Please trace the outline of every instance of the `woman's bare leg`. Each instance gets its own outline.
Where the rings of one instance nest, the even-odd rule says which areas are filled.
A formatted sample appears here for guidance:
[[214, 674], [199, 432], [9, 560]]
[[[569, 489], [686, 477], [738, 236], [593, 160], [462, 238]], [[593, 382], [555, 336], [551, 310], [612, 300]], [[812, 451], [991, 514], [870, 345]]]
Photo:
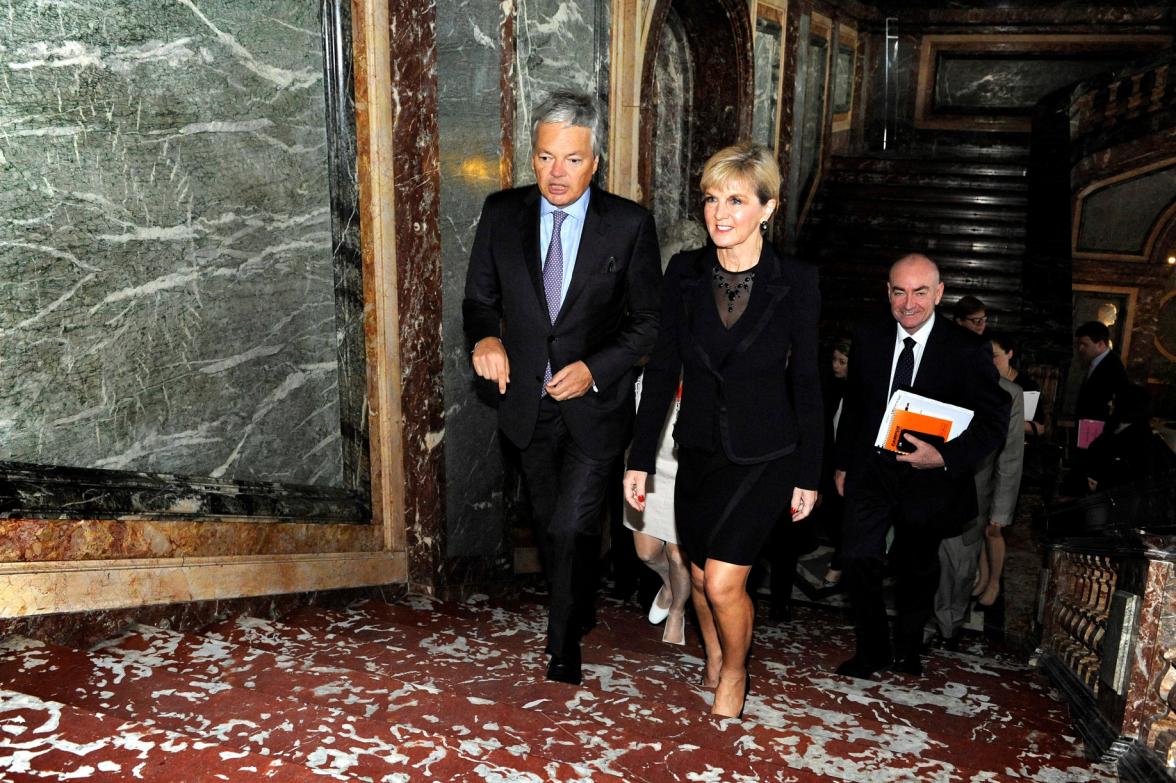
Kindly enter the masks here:
[[691, 562], [690, 566], [691, 584], [691, 593], [703, 640], [706, 660], [702, 684], [706, 688], [714, 688], [719, 684], [723, 658], [723, 653], [715, 623], [706, 595], [706, 579], [704, 570]]
[[989, 578], [989, 554], [987, 549], [987, 545], [981, 549], [979, 554], [977, 574], [975, 583], [972, 592], [972, 597], [977, 598], [983, 594], [986, 590]]
[[992, 606], [997, 599], [1000, 589], [1000, 583], [1005, 555], [1005, 544], [1001, 525], [988, 524], [986, 531], [985, 548], [989, 559], [988, 576], [985, 589], [978, 599], [978, 603], [984, 606]]
[[690, 570], [680, 546], [666, 542], [665, 553], [668, 562], [669, 580], [672, 597], [662, 641], [675, 644], [685, 644], [685, 608], [692, 595]]
[[742, 713], [746, 691], [746, 660], [751, 641], [754, 607], [746, 589], [746, 584], [751, 568], [715, 560], [707, 560], [704, 575], [705, 595], [713, 616], [722, 657], [722, 661], [712, 714], [733, 717]]
[[633, 531], [635, 551], [641, 561], [661, 578], [664, 587], [654, 596], [654, 601], [661, 609], [665, 609], [672, 603], [673, 587], [670, 580], [670, 564], [668, 556], [666, 542], [658, 538], [641, 532]]

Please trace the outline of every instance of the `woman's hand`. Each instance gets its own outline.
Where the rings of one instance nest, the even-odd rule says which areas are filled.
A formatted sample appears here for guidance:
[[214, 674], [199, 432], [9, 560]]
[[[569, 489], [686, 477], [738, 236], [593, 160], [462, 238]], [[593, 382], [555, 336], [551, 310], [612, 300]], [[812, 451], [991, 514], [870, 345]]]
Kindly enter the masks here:
[[809, 516], [816, 504], [818, 496], [817, 490], [803, 489], [798, 487], [793, 490], [791, 505], [791, 518], [793, 522], [798, 522]]
[[629, 470], [624, 475], [623, 484], [625, 501], [637, 511], [645, 511], [645, 491], [648, 473], [644, 471]]

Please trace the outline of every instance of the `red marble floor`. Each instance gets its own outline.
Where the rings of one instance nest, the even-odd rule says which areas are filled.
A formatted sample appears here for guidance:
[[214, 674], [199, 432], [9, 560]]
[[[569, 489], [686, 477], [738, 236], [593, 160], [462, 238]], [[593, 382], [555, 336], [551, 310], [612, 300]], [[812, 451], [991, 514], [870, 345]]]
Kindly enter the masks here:
[[413, 595], [396, 604], [365, 602], [340, 612], [307, 607], [279, 620], [235, 617], [191, 635], [140, 625], [87, 651], [10, 637], [0, 644], [0, 780], [299, 781], [328, 777], [343, 781], [769, 781], [1032, 781], [1043, 783], [1116, 780], [1113, 770], [1087, 761], [1060, 705], [1034, 673], [1015, 661], [974, 648], [970, 653], [932, 652], [922, 678], [889, 673], [869, 681], [834, 676], [831, 668], [850, 653], [851, 634], [841, 618], [801, 606], [790, 625], [758, 623], [751, 665], [752, 692], [743, 721], [708, 716], [708, 692], [699, 687], [701, 650], [696, 636], [684, 647], [666, 646], [635, 606], [605, 601], [597, 626], [585, 640], [585, 680], [582, 688], [544, 681], [542, 598], [526, 592], [512, 599], [447, 603]]

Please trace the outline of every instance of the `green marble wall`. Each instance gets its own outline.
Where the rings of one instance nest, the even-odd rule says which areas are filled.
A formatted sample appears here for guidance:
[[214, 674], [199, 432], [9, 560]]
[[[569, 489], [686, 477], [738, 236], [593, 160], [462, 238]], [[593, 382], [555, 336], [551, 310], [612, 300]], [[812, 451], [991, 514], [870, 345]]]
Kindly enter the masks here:
[[321, 32], [318, 3], [311, 0], [129, 0], [75, 3], [10, 0], [0, 17], [0, 460], [335, 486], [342, 475]]

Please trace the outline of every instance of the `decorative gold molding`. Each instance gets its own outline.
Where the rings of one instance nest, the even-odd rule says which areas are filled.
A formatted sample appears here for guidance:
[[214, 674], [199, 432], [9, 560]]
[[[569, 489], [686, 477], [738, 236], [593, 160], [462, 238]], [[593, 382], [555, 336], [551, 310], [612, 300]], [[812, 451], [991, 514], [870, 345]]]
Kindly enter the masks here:
[[[1157, 328], [1157, 332], [1153, 337], [1153, 344], [1156, 350], [1169, 361], [1176, 362], [1176, 354], [1164, 346], [1160, 339], [1160, 336]], [[1176, 290], [1166, 292], [1157, 305], [1156, 310], [1157, 316], [1162, 313], [1165, 305], [1174, 297], [1176, 297]]]
[[[859, 38], [856, 30], [844, 24], [838, 24], [838, 50], [831, 53], [831, 65], [835, 65], [842, 43], [847, 43], [853, 52], [850, 64], [849, 82], [850, 86], [849, 104], [850, 108], [847, 112], [839, 113], [832, 113], [832, 132], [836, 133], [850, 130], [852, 124], [853, 102], [856, 96], [856, 71], [859, 54]], [[835, 100], [836, 95], [831, 84], [830, 93]], [[833, 111], [832, 105], [829, 111]]]
[[1036, 54], [1054, 52], [1079, 54], [1120, 50], [1133, 43], [1141, 53], [1170, 46], [1173, 38], [1168, 35], [1141, 34], [1099, 35], [1064, 34], [1001, 35], [993, 34], [937, 34], [923, 36], [921, 42], [914, 122], [917, 128], [937, 130], [964, 130], [1006, 132], [1029, 132], [1031, 125], [1031, 117], [1010, 115], [963, 115], [943, 116], [934, 114], [933, 93], [936, 81], [939, 53], [946, 51], [995, 54]]
[[639, 202], [642, 196], [639, 173], [639, 150], [641, 102], [641, 74], [651, 17], [655, 3], [651, 0], [612, 0], [610, 51], [609, 150], [607, 190]]
[[7, 618], [73, 612], [117, 609], [153, 605], [371, 586], [405, 582], [407, 572], [404, 552], [355, 552], [225, 557], [71, 561], [0, 564], [0, 617]]
[[[788, 33], [787, 22], [787, 0], [754, 0], [751, 21], [753, 40], [757, 34], [757, 20], [762, 17], [778, 24], [781, 30], [781, 38], [779, 52], [780, 67], [777, 76], [775, 90], [775, 103], [776, 111], [773, 123], [772, 149], [778, 158], [780, 154], [779, 147], [783, 109], [783, 91], [786, 75]], [[754, 70], [755, 60], [753, 55], [752, 63]]]
[[1141, 253], [1128, 253], [1079, 251], [1078, 244], [1084, 201], [1093, 194], [1124, 181], [1136, 179], [1157, 170], [1176, 166], [1176, 157], [1171, 157], [1103, 179], [1091, 183], [1078, 192], [1074, 200], [1072, 220], [1071, 252], [1073, 258], [1135, 262], [1148, 262], [1152, 260], [1155, 245], [1161, 233], [1172, 219], [1176, 217], [1176, 203], [1171, 204], [1161, 212], [1152, 224], [1144, 243]]
[[1137, 306], [1139, 291], [1138, 287], [1119, 286], [1096, 284], [1072, 284], [1072, 291], [1077, 292], [1124, 294], [1128, 296], [1127, 316], [1123, 325], [1123, 346], [1115, 346], [1123, 362], [1127, 362], [1132, 335], [1135, 313]]
[[[831, 106], [830, 102], [832, 75], [832, 65], [834, 54], [832, 44], [832, 36], [833, 24], [831, 19], [813, 11], [811, 15], [810, 37], [821, 37], [826, 40], [824, 94], [821, 106], [821, 123], [824, 124], [831, 119]], [[797, 231], [804, 224], [816, 195], [823, 172], [825, 153], [832, 132], [830, 124], [830, 133], [822, 132], [813, 170], [813, 185], [806, 195], [798, 214]]]
[[364, 266], [365, 334], [368, 363], [369, 433], [371, 446], [373, 522], [383, 526], [385, 548], [397, 552], [405, 552], [403, 427], [395, 230], [393, 131], [396, 118], [393, 111], [389, 16], [387, 3], [376, 0], [353, 0], [353, 39], [356, 68], [355, 97], [360, 209], [363, 216], [361, 242]]

